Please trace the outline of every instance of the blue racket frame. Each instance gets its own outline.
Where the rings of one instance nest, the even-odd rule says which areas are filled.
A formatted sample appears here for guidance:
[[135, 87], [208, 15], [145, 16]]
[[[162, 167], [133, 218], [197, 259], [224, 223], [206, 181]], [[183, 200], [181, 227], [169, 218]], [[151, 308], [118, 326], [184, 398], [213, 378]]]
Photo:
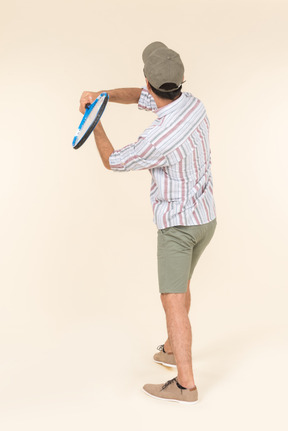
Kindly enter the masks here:
[[[109, 99], [109, 97], [108, 93], [104, 92], [102, 92], [95, 100], [92, 104], [86, 104], [85, 108], [86, 108], [84, 115], [72, 142], [72, 148], [77, 149], [81, 147], [90, 135], [96, 126], [100, 119], [104, 111]], [[77, 142], [78, 136], [80, 132], [92, 110], [101, 97], [104, 97], [104, 100], [100, 107], [100, 108], [95, 119], [91, 124], [91, 125], [81, 139]]]

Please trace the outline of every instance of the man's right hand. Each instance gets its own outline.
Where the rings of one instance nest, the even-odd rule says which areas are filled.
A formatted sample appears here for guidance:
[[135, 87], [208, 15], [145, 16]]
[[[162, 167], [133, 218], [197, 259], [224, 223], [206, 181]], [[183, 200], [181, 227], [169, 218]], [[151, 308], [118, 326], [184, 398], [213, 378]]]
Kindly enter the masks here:
[[82, 114], [84, 114], [86, 110], [85, 106], [86, 106], [87, 103], [91, 103], [90, 104], [103, 92], [101, 91], [98, 92], [84, 91], [81, 96], [80, 101], [80, 105], [79, 109]]

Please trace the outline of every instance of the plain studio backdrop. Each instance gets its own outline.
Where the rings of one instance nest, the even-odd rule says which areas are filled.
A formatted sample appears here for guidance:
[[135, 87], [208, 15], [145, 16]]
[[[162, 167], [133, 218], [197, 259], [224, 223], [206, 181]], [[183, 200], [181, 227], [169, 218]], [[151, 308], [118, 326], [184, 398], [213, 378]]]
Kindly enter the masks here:
[[[250, 1], [185, 0], [135, 1], [52, 0], [48, 2], [11, 0], [1, 6], [1, 117], [1, 233], [1, 263], [0, 426], [3, 431], [30, 430], [153, 430], [186, 427], [199, 430], [287, 429], [287, 347], [285, 333], [287, 326], [287, 111], [288, 41], [287, 2], [274, 0]], [[153, 363], [152, 357], [158, 345], [165, 341], [165, 321], [157, 286], [156, 243], [157, 229], [153, 223], [149, 197], [150, 176], [148, 171], [121, 173], [108, 171], [103, 166], [92, 137], [77, 151], [72, 149], [72, 138], [82, 117], [78, 110], [82, 91], [144, 85], [141, 54], [144, 47], [154, 40], [160, 40], [181, 54], [185, 67], [185, 89], [203, 101], [211, 124], [212, 169], [218, 224], [214, 237], [199, 262], [192, 279], [192, 306], [190, 314], [192, 324], [194, 373], [200, 400], [198, 404], [188, 407], [152, 399], [142, 392], [143, 383], [162, 383], [175, 376], [175, 372]], [[116, 149], [136, 141], [138, 136], [155, 118], [153, 114], [139, 111], [136, 106], [115, 105], [110, 103], [102, 119], [107, 134]]]

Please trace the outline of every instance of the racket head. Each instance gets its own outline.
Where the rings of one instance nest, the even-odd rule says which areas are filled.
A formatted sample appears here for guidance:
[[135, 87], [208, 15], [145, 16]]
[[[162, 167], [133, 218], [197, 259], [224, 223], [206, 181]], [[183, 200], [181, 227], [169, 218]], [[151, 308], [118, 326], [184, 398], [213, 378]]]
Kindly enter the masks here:
[[86, 108], [87, 107], [81, 122], [75, 135], [72, 142], [72, 148], [76, 149], [80, 148], [88, 138], [96, 126], [100, 119], [105, 109], [109, 99], [108, 93], [102, 92], [90, 106], [86, 104]]

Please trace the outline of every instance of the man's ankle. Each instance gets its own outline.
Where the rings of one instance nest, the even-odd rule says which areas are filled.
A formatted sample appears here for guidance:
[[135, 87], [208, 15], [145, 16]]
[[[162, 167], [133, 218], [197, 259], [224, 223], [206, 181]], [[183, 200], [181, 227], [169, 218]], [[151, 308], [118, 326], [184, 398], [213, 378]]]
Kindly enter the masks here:
[[182, 388], [191, 390], [196, 388], [196, 386], [194, 380], [187, 380], [181, 379], [180, 382], [178, 377], [177, 376], [177, 381], [178, 383]]
[[171, 348], [170, 345], [165, 343], [164, 345], [163, 352], [166, 353], [171, 354], [173, 353]]

